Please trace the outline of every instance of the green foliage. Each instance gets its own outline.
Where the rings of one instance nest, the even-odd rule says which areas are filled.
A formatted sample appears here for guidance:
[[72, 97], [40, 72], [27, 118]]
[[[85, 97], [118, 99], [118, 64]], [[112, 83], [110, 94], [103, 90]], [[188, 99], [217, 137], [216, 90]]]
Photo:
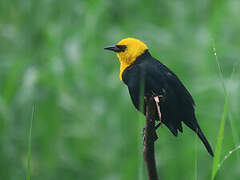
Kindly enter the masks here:
[[224, 108], [221, 121], [220, 123], [220, 127], [218, 136], [216, 148], [215, 155], [213, 163], [213, 168], [212, 172], [211, 179], [214, 180], [215, 177], [218, 169], [219, 167], [220, 158], [222, 146], [223, 138], [224, 134], [224, 130], [225, 124], [228, 108], [228, 102], [229, 104], [228, 100], [229, 98], [230, 97], [226, 96], [224, 107]]
[[[116, 56], [112, 53], [104, 51], [103, 47], [116, 43], [123, 38], [132, 36], [143, 40], [148, 46], [153, 56], [159, 59], [176, 73], [190, 91], [196, 101], [196, 114], [201, 127], [212, 146], [215, 147], [218, 141], [219, 127], [224, 116], [225, 124], [221, 136], [222, 140], [221, 149], [217, 148], [215, 163], [221, 165], [216, 174], [215, 180], [239, 179], [239, 154], [237, 150], [222, 163], [229, 151], [239, 146], [240, 124], [239, 114], [240, 100], [239, 66], [240, 30], [240, 2], [236, 0], [224, 1], [176, 1], [141, 1], [79, 0], [59, 1], [55, 0], [39, 1], [22, 1], [12, 0], [8, 2], [0, 1], [0, 160], [0, 179], [11, 180], [24, 179], [27, 170], [28, 178], [31, 172], [31, 179], [40, 180], [102, 179], [106, 180], [131, 179], [146, 179], [145, 169], [142, 158], [142, 129], [144, 125], [144, 117], [136, 111], [131, 103], [126, 86], [119, 79], [119, 63]], [[194, 133], [184, 126], [184, 134], [180, 134], [177, 138], [173, 137], [166, 127], [161, 128], [157, 131], [159, 138], [156, 144], [156, 158], [158, 169], [162, 179], [211, 179], [213, 159], [209, 156], [199, 139], [193, 137]], [[222, 79], [225, 84], [228, 95], [228, 112], [226, 108], [226, 95], [223, 90], [218, 68], [212, 48], [213, 39], [218, 53], [219, 63], [222, 69]], [[31, 131], [29, 119], [33, 104], [37, 104]], [[230, 77], [234, 67], [234, 76]], [[32, 133], [30, 137], [29, 129]]]
[[32, 133], [32, 125], [34, 118], [35, 108], [34, 104], [32, 110], [32, 115], [30, 123], [29, 131], [28, 142], [28, 148], [27, 163], [27, 173], [26, 180], [30, 180], [31, 178], [31, 149]]

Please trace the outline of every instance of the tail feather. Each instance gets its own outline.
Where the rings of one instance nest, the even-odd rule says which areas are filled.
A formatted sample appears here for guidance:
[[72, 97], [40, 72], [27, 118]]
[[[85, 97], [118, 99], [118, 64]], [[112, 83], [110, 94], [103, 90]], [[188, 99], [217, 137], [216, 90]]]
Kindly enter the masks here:
[[200, 128], [196, 128], [195, 132], [196, 132], [198, 136], [201, 140], [206, 148], [210, 155], [214, 157], [214, 154], [212, 149], [209, 143], [203, 133]]
[[186, 121], [183, 122], [190, 128], [197, 133], [198, 136], [201, 140], [209, 154], [214, 157], [214, 154], [212, 149], [209, 143], [201, 130], [195, 118], [194, 119], [192, 122]]

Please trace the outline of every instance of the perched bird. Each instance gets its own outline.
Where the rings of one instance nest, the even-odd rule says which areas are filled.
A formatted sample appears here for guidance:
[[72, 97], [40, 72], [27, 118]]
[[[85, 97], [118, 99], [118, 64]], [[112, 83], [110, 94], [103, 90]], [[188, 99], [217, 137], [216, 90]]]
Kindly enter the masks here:
[[[156, 104], [154, 112], [154, 120], [159, 120], [168, 127], [174, 136], [178, 136], [178, 131], [183, 132], [182, 126], [182, 122], [195, 132], [201, 140], [205, 146], [210, 155], [214, 156], [214, 154], [211, 147], [203, 133], [197, 121], [194, 110], [194, 101], [191, 95], [176, 75], [167, 67], [158, 60], [151, 56], [147, 46], [140, 40], [133, 38], [127, 38], [120, 41], [117, 45], [106, 47], [103, 49], [113, 51], [117, 54], [120, 64], [120, 78], [127, 86], [133, 103], [136, 109], [143, 112], [145, 115], [146, 109], [145, 111], [146, 105], [144, 99], [154, 97]], [[141, 103], [143, 103], [143, 108], [141, 108]]]

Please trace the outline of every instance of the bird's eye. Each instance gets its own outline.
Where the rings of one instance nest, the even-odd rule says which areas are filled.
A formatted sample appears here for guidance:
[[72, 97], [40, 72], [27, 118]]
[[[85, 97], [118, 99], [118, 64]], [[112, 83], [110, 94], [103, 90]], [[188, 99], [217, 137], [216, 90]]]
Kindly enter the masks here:
[[118, 52], [124, 52], [127, 47], [126, 45], [116, 45], [117, 49], [118, 47]]

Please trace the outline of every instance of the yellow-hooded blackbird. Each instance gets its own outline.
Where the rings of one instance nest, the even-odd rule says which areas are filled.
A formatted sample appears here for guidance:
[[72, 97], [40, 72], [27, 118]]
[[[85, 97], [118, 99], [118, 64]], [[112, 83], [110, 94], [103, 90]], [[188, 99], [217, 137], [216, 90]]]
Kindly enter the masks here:
[[[127, 85], [133, 104], [138, 110], [143, 109], [145, 115], [145, 108], [146, 106], [144, 98], [154, 97], [156, 104], [154, 118], [154, 120], [159, 120], [164, 123], [175, 136], [178, 136], [178, 131], [183, 132], [182, 126], [182, 122], [195, 132], [201, 140], [205, 146], [210, 155], [214, 156], [212, 149], [204, 135], [196, 119], [194, 109], [194, 101], [191, 95], [175, 74], [167, 67], [158, 60], [151, 56], [147, 46], [142, 42], [134, 38], [127, 38], [122, 40], [116, 45], [104, 48], [107, 50], [114, 51], [117, 55], [121, 65], [120, 68], [120, 79]], [[143, 108], [140, 107], [141, 102], [143, 102]]]

